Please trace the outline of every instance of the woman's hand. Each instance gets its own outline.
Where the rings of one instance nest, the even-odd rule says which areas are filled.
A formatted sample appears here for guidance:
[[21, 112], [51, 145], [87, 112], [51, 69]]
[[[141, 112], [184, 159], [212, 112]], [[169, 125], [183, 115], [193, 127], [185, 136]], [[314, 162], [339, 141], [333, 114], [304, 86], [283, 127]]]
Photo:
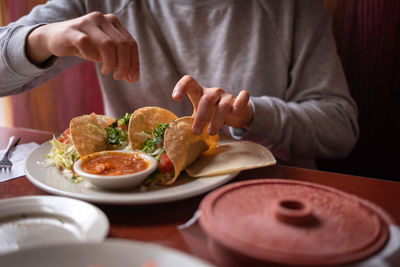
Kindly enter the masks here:
[[118, 80], [126, 80], [130, 82], [138, 81], [140, 75], [138, 46], [135, 40], [121, 23], [115, 15], [111, 14], [104, 15], [99, 12], [94, 12], [72, 20], [44, 25], [33, 30], [28, 37], [27, 44], [27, 52], [28, 56], [34, 63], [38, 64], [42, 63], [52, 55], [60, 57], [73, 55], [87, 60], [102, 63], [102, 74], [108, 74], [114, 69], [114, 78]]
[[194, 107], [194, 122], [192, 128], [193, 133], [200, 134], [206, 125], [210, 123], [207, 130], [210, 135], [216, 135], [224, 123], [235, 128], [239, 128], [249, 126], [253, 118], [253, 110], [249, 101], [250, 95], [246, 90], [242, 90], [237, 97], [234, 96], [226, 92], [220, 88], [207, 88], [200, 86], [191, 76], [187, 75], [179, 80], [173, 91], [172, 96], [174, 100], [181, 100], [187, 94]]

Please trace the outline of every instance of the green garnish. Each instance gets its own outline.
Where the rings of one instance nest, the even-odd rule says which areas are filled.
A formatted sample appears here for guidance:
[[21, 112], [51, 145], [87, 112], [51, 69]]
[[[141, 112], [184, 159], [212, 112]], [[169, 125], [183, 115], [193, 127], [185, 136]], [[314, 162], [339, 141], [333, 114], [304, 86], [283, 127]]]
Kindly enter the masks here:
[[126, 141], [128, 138], [127, 132], [118, 127], [115, 128], [107, 128], [105, 129], [107, 133], [108, 137], [107, 142], [112, 145], [117, 145], [121, 143], [122, 141]]
[[130, 119], [132, 115], [132, 113], [126, 113], [124, 117], [121, 119], [119, 120], [121, 120], [121, 124], [122, 126], [130, 124], [129, 123]]
[[105, 129], [107, 133], [108, 138], [107, 139], [108, 144], [114, 145], [118, 145], [122, 143], [123, 142], [128, 140], [128, 136], [127, 131], [120, 128], [118, 124], [119, 121], [121, 126], [129, 125], [128, 124], [132, 114], [126, 113], [124, 117], [120, 119], [117, 119]]
[[[165, 149], [161, 148], [164, 139], [164, 135], [165, 131], [169, 125], [169, 123], [158, 123], [157, 127], [152, 130], [153, 138], [150, 138], [145, 141], [143, 146], [142, 149], [143, 152], [150, 154], [156, 158], [160, 156], [164, 150]], [[154, 152], [157, 152], [157, 155], [153, 155]]]

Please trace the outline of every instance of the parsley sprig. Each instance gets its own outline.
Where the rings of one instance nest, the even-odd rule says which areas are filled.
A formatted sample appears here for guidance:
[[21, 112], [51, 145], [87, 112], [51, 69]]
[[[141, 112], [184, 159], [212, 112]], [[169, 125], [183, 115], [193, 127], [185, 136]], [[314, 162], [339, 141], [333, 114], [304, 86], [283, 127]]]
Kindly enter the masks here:
[[[128, 136], [127, 131], [121, 128], [120, 126], [127, 126], [132, 115], [133, 114], [126, 113], [124, 117], [120, 119], [117, 119], [105, 129], [107, 133], [108, 137], [107, 140], [108, 144], [115, 145], [119, 145], [123, 142], [128, 140]], [[120, 121], [120, 125], [119, 127], [119, 123]]]
[[[163, 144], [165, 131], [169, 125], [169, 123], [158, 123], [157, 127], [153, 129], [152, 128], [152, 132], [153, 138], [150, 138], [145, 141], [143, 147], [142, 146], [142, 151], [151, 155], [157, 158], [161, 157], [160, 156], [164, 151]], [[156, 153], [156, 155], [153, 154]]]

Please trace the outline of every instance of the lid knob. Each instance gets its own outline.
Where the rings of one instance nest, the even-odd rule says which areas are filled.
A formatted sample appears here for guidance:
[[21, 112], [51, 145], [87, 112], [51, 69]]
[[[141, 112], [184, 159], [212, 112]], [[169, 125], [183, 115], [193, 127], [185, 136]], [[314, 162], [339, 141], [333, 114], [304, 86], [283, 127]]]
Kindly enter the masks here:
[[285, 198], [283, 199], [278, 199], [275, 204], [275, 214], [280, 221], [284, 223], [293, 225], [304, 226], [312, 224], [315, 220], [314, 216], [313, 216], [311, 207], [306, 201], [293, 198]]

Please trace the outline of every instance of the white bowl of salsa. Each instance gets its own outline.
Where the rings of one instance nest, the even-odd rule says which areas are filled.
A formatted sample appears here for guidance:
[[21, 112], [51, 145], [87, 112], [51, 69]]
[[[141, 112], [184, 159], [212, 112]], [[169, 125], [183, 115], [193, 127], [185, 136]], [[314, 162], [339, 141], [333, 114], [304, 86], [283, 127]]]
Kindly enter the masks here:
[[84, 156], [74, 164], [74, 171], [79, 175], [96, 187], [107, 189], [128, 189], [137, 186], [153, 172], [157, 169], [158, 163], [156, 159], [149, 155], [139, 151], [108, 150], [110, 151], [106, 151], [98, 152]]

